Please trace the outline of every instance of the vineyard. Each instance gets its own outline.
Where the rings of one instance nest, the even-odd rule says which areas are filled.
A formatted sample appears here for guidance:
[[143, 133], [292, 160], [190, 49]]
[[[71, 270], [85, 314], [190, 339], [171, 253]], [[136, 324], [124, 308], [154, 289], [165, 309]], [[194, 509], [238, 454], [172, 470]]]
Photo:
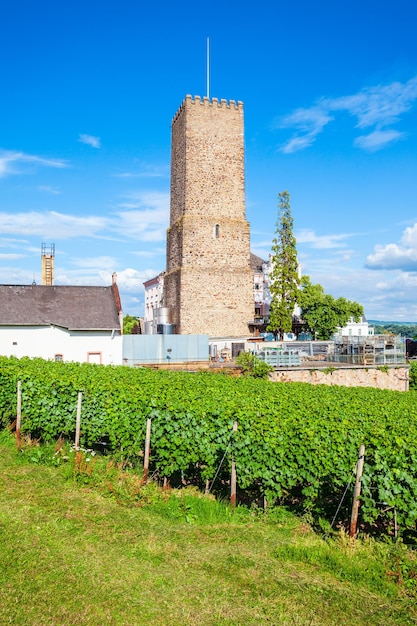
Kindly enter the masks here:
[[173, 483], [204, 485], [216, 478], [214, 492], [228, 482], [232, 455], [236, 464], [239, 499], [249, 503], [265, 497], [269, 503], [289, 504], [331, 520], [352, 479], [360, 445], [365, 445], [365, 462], [362, 480], [361, 519], [369, 523], [377, 523], [383, 511], [385, 522], [395, 516], [401, 528], [415, 530], [417, 517], [417, 408], [415, 391], [405, 393], [374, 389], [316, 386], [299, 383], [273, 383], [263, 380], [202, 372], [192, 373], [70, 363], [47, 362], [39, 359], [11, 359], [0, 357], [0, 426], [9, 428], [16, 418], [18, 380], [21, 388], [22, 433], [45, 442], [54, 442], [60, 437], [74, 441], [78, 396], [82, 391], [81, 444], [87, 448], [101, 448], [122, 458], [142, 460], [147, 419], [152, 418], [150, 471], [161, 479], [165, 477]]

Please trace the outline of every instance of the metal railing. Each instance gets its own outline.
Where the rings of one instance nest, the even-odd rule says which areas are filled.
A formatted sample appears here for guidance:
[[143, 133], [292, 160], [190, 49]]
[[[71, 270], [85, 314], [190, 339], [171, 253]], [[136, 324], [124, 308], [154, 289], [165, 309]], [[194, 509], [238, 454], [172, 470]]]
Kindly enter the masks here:
[[298, 354], [285, 352], [278, 350], [271, 349], [262, 351], [258, 354], [259, 358], [266, 363], [274, 367], [288, 367], [297, 366], [301, 365], [301, 356]]

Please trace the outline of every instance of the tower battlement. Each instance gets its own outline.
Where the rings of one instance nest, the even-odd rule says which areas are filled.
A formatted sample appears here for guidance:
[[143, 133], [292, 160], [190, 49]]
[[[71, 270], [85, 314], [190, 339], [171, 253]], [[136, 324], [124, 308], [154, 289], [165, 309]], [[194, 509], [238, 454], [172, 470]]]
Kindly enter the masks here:
[[171, 122], [175, 122], [178, 117], [188, 104], [212, 107], [222, 108], [227, 109], [238, 110], [243, 112], [243, 102], [233, 100], [219, 99], [214, 97], [210, 99], [207, 96], [201, 97], [197, 95], [193, 97], [189, 94], [187, 94], [173, 118]]

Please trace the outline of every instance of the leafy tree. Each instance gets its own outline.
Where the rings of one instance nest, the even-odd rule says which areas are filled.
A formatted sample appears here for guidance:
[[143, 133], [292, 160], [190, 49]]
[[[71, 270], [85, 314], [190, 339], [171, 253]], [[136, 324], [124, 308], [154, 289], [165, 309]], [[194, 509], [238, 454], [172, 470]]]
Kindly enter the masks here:
[[256, 378], [267, 378], [268, 373], [273, 371], [273, 367], [263, 361], [258, 357], [250, 352], [241, 352], [236, 359], [236, 364], [241, 368], [243, 376], [248, 376]]
[[123, 334], [140, 334], [139, 322], [137, 317], [129, 316], [131, 315], [126, 315], [123, 319]]
[[299, 302], [302, 312], [302, 317], [304, 324], [303, 329], [312, 334], [315, 339], [320, 339], [324, 340], [329, 339], [336, 331], [340, 327], [345, 326], [351, 317], [357, 322], [364, 313], [363, 307], [354, 301], [350, 301], [342, 297], [336, 299], [330, 295], [325, 293], [323, 287], [319, 284], [312, 284], [308, 275], [301, 278], [301, 288], [299, 292]]
[[282, 340], [285, 332], [292, 332], [292, 317], [298, 298], [299, 284], [296, 240], [293, 234], [293, 220], [290, 207], [290, 195], [287, 190], [278, 195], [279, 200], [278, 215], [275, 234], [272, 247], [272, 265], [270, 291], [271, 295], [270, 318], [267, 330], [272, 332]]

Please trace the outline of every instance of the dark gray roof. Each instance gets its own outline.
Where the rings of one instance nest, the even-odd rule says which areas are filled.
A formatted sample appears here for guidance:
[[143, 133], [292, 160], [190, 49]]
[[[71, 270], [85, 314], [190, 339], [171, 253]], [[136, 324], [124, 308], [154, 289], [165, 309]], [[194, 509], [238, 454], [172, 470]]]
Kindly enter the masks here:
[[121, 308], [117, 284], [107, 287], [85, 286], [4, 285], [0, 285], [0, 325], [11, 325], [15, 326], [32, 325], [38, 326], [53, 325], [73, 330], [120, 330], [119, 312]]
[[250, 266], [252, 270], [256, 271], [257, 270], [261, 272], [264, 261], [258, 256], [251, 252], [250, 255]]

